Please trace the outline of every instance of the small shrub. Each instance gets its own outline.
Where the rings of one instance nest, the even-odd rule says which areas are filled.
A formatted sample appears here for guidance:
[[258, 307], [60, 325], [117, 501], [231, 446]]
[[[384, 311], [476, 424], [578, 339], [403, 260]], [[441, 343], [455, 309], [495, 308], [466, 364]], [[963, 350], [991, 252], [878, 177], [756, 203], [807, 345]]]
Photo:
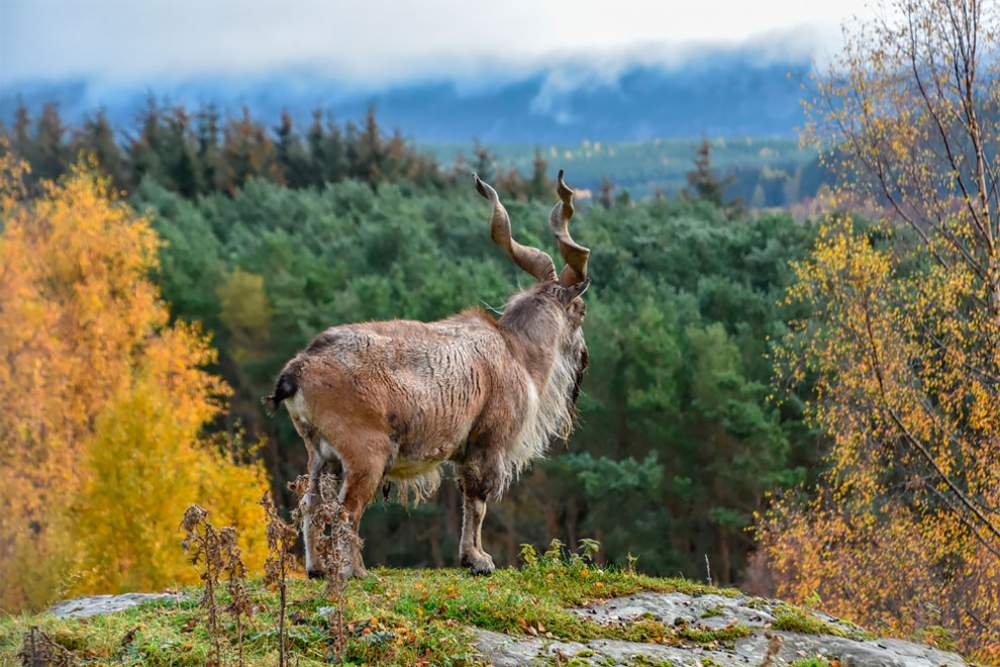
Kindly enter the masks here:
[[319, 527], [316, 545], [318, 560], [326, 578], [325, 592], [328, 599], [336, 604], [329, 616], [330, 643], [336, 656], [342, 655], [346, 644], [345, 622], [344, 615], [346, 579], [344, 575], [350, 564], [354, 549], [361, 547], [360, 541], [351, 526], [350, 519], [346, 511], [337, 499], [337, 480], [333, 474], [323, 474], [319, 480], [314, 502], [306, 511], [310, 512], [312, 521]]
[[226, 577], [226, 589], [231, 599], [225, 610], [232, 615], [236, 626], [238, 646], [238, 658], [240, 666], [244, 665], [244, 646], [243, 642], [244, 630], [244, 617], [248, 620], [252, 617], [253, 608], [246, 585], [247, 571], [242, 559], [235, 529], [231, 527], [225, 527], [220, 532], [220, 543], [222, 555], [225, 563], [223, 570]]
[[640, 557], [631, 553], [632, 552], [627, 552], [626, 560], [626, 564], [625, 571], [631, 574], [636, 574], [636, 565]]
[[539, 557], [537, 551], [532, 544], [524, 543], [520, 545], [520, 557], [523, 562], [523, 567], [527, 569], [532, 569], [538, 566], [539, 562]]
[[200, 605], [206, 612], [205, 625], [214, 647], [214, 657], [208, 664], [221, 667], [221, 655], [219, 611], [216, 596], [220, 576], [224, 567], [224, 561], [219, 534], [207, 520], [208, 512], [198, 505], [190, 505], [185, 512], [180, 527], [187, 533], [182, 545], [188, 553], [191, 565], [203, 565], [200, 577], [204, 585]]
[[294, 550], [298, 532], [295, 527], [281, 518], [268, 491], [261, 498], [260, 503], [264, 510], [267, 522], [266, 531], [268, 547], [268, 555], [265, 561], [265, 572], [264, 581], [271, 588], [279, 592], [279, 667], [284, 667], [287, 663], [287, 634], [286, 630], [287, 586], [288, 574], [294, 562]]
[[601, 546], [600, 541], [590, 538], [583, 538], [578, 541], [579, 544], [578, 549], [584, 559], [594, 564], [596, 557], [600, 550]]
[[74, 665], [72, 657], [66, 649], [55, 642], [44, 632], [33, 625], [24, 636], [21, 650], [17, 655], [24, 667], [59, 667]]
[[557, 538], [551, 539], [551, 541], [548, 549], [543, 553], [542, 558], [543, 563], [549, 566], [562, 564], [564, 544]]
[[236, 530], [229, 526], [217, 531], [208, 520], [208, 511], [197, 505], [191, 505], [185, 512], [180, 527], [187, 533], [182, 545], [189, 555], [190, 563], [204, 566], [200, 576], [204, 584], [202, 597], [199, 603], [206, 611], [206, 626], [214, 648], [214, 661], [209, 664], [221, 665], [221, 642], [220, 611], [217, 598], [218, 589], [223, 578], [230, 601], [224, 610], [233, 616], [237, 632], [238, 664], [244, 665], [244, 618], [251, 618], [252, 608], [246, 585], [247, 571], [243, 561]]

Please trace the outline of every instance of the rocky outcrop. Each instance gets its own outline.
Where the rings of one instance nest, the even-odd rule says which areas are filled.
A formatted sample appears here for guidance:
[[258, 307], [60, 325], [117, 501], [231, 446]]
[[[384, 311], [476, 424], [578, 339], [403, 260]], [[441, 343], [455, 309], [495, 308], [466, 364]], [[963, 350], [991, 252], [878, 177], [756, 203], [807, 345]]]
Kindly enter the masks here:
[[83, 597], [61, 602], [50, 608], [48, 612], [59, 618], [83, 618], [119, 612], [151, 601], [172, 599], [176, 600], [182, 597], [179, 593], [129, 593], [117, 595], [98, 595]]
[[[684, 626], [712, 631], [737, 626], [749, 627], [751, 634], [737, 639], [701, 643], [683, 642], [673, 645], [642, 643], [608, 639], [575, 642], [518, 635], [508, 635], [477, 628], [471, 628], [477, 649], [496, 667], [517, 667], [534, 664], [607, 665], [659, 665], [677, 667], [780, 667], [819, 656], [844, 667], [964, 667], [968, 664], [958, 655], [904, 640], [864, 638], [855, 626], [818, 612], [805, 612], [818, 629], [829, 632], [799, 632], [788, 629], [781, 621], [789, 608], [781, 602], [745, 596], [695, 595], [672, 593], [641, 592], [630, 596], [603, 601], [571, 612], [600, 625], [624, 625], [644, 619], [655, 620], [669, 627]], [[178, 593], [131, 593], [120, 595], [95, 595], [62, 602], [51, 608], [49, 612], [60, 618], [81, 618], [118, 612], [152, 601], [181, 599]]]
[[817, 634], [775, 629], [787, 607], [780, 602], [758, 598], [644, 592], [570, 611], [601, 625], [626, 624], [643, 618], [656, 620], [668, 626], [684, 625], [715, 631], [738, 623], [754, 631], [749, 636], [734, 640], [697, 644], [664, 645], [602, 639], [581, 643], [502, 634], [480, 629], [473, 630], [478, 649], [497, 667], [511, 667], [536, 663], [587, 665], [670, 665], [674, 667], [746, 667], [790, 665], [810, 658], [821, 657], [847, 667], [959, 667], [967, 664], [960, 656], [908, 641], [893, 639], [864, 639], [857, 627], [821, 613], [808, 612], [816, 626], [831, 631]]

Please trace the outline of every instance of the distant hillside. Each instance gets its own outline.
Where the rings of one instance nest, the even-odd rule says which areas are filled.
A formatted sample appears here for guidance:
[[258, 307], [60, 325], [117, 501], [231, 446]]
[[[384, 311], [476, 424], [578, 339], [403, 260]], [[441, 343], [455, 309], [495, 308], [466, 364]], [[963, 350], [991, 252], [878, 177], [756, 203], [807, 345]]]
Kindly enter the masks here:
[[803, 60], [773, 61], [753, 51], [712, 52], [674, 67], [623, 66], [610, 73], [593, 64], [567, 63], [523, 74], [496, 74], [471, 81], [426, 80], [379, 90], [364, 90], [336, 81], [314, 70], [298, 69], [255, 75], [148, 81], [121, 84], [95, 79], [7, 82], [0, 87], [0, 118], [8, 124], [20, 99], [35, 110], [47, 102], [57, 102], [64, 118], [76, 123], [102, 106], [115, 126], [132, 122], [150, 94], [169, 104], [182, 104], [192, 109], [209, 102], [232, 114], [245, 104], [260, 118], [275, 123], [284, 107], [303, 123], [315, 108], [330, 110], [342, 120], [360, 118], [369, 105], [376, 105], [381, 121], [420, 142], [468, 144], [474, 137], [489, 144], [577, 144], [581, 142], [637, 142], [660, 138], [724, 137], [728, 139], [747, 136], [793, 138], [801, 120], [802, 84], [810, 64]]
[[[597, 192], [604, 178], [608, 178], [617, 190], [626, 189], [632, 197], [652, 196], [658, 190], [671, 195], [686, 186], [688, 172], [692, 171], [695, 152], [702, 139], [658, 139], [639, 142], [602, 142], [585, 140], [575, 144], [487, 144], [486, 148], [495, 155], [500, 168], [515, 168], [524, 174], [530, 173], [537, 149], [553, 171], [563, 167], [571, 176], [576, 187]], [[727, 194], [755, 208], [785, 206], [814, 196], [821, 185], [829, 182], [829, 175], [818, 164], [816, 152], [810, 148], [800, 146], [798, 140], [743, 137], [734, 139], [715, 138], [710, 140], [712, 167], [720, 177], [728, 181]], [[458, 155], [469, 156], [469, 144], [431, 144], [420, 145], [430, 151], [443, 163], [451, 163]]]

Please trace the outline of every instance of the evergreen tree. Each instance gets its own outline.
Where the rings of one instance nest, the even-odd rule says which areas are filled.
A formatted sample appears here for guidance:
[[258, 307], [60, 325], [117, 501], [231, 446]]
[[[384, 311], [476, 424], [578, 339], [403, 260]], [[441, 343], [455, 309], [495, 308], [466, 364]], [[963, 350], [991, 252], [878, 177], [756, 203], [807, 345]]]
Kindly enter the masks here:
[[226, 172], [219, 140], [220, 134], [220, 116], [217, 108], [213, 104], [209, 104], [200, 110], [197, 116], [197, 137], [198, 147], [197, 152], [198, 162], [201, 166], [203, 183], [206, 190], [224, 190], [223, 180]]
[[495, 179], [498, 190], [507, 196], [516, 199], [523, 200], [529, 198], [529, 184], [520, 173], [517, 169], [512, 167], [505, 172], [498, 169]]
[[419, 166], [415, 161], [413, 155], [400, 130], [397, 128], [390, 139], [385, 143], [383, 161], [383, 175], [386, 180], [393, 181], [407, 180], [411, 179], [416, 175], [415, 168]]
[[80, 130], [76, 132], [73, 142], [73, 153], [78, 154], [82, 152], [94, 156], [102, 172], [109, 176], [117, 190], [129, 186], [129, 174], [121, 149], [116, 141], [113, 129], [108, 119], [105, 111], [101, 109], [95, 114], [87, 118]]
[[46, 179], [54, 179], [61, 175], [68, 165], [70, 158], [70, 151], [66, 141], [67, 131], [63, 124], [56, 104], [49, 103], [44, 105], [36, 130], [32, 160], [32, 169], [37, 178]]
[[138, 183], [146, 176], [157, 182], [170, 186], [163, 167], [160, 153], [162, 145], [162, 125], [161, 112], [154, 96], [148, 95], [145, 108], [138, 113], [137, 124], [139, 130], [138, 135], [130, 143], [128, 151], [128, 158], [133, 170], [133, 182]]
[[224, 189], [231, 191], [242, 186], [250, 178], [261, 177], [281, 183], [281, 174], [277, 164], [275, 148], [263, 127], [254, 121], [249, 108], [244, 107], [242, 117], [230, 119], [225, 126], [223, 152], [227, 169]]
[[532, 173], [528, 185], [528, 193], [531, 198], [546, 200], [551, 198], [554, 188], [553, 183], [548, 176], [548, 164], [539, 148], [535, 148], [534, 157], [532, 163]]
[[192, 132], [190, 118], [183, 107], [176, 107], [167, 119], [164, 132], [162, 149], [166, 174], [176, 190], [185, 196], [191, 198], [204, 190], [204, 177], [198, 159], [198, 150]]
[[356, 145], [357, 159], [354, 172], [357, 178], [368, 183], [372, 188], [376, 188], [383, 177], [385, 154], [374, 107], [370, 106], [366, 114], [364, 130], [358, 136]]
[[609, 209], [613, 207], [615, 201], [614, 194], [615, 187], [612, 181], [608, 177], [603, 177], [601, 182], [599, 198], [600, 203], [604, 208]]
[[495, 157], [489, 149], [480, 143], [479, 139], [475, 139], [473, 146], [473, 170], [482, 179], [488, 181], [495, 180], [495, 172], [496, 165]]
[[345, 177], [356, 178], [361, 179], [359, 164], [361, 160], [360, 154], [359, 141], [360, 133], [356, 124], [349, 120], [345, 125], [344, 134], [345, 172]]
[[723, 184], [716, 176], [711, 166], [711, 145], [707, 139], [703, 139], [695, 150], [694, 169], [687, 174], [687, 178], [689, 185], [693, 191], [693, 196], [699, 199], [710, 202], [719, 207], [723, 207]]
[[33, 151], [33, 142], [31, 136], [31, 122], [30, 113], [23, 101], [19, 101], [15, 114], [14, 124], [12, 128], [12, 149], [15, 154], [19, 156], [30, 164], [34, 158]]
[[327, 181], [328, 167], [325, 158], [325, 131], [322, 110], [313, 110], [313, 121], [307, 134], [307, 143], [310, 163], [309, 184], [314, 185], [321, 185]]
[[731, 188], [735, 180], [732, 176], [724, 179], [719, 178], [712, 167], [711, 158], [711, 145], [708, 139], [703, 139], [697, 147], [694, 160], [694, 169], [687, 174], [687, 180], [693, 192], [688, 192], [689, 196], [705, 201], [725, 210], [730, 217], [740, 217], [743, 212], [743, 202], [738, 198], [727, 199], [726, 191]]
[[276, 147], [276, 159], [284, 181], [289, 187], [297, 188], [306, 187], [311, 184], [310, 163], [310, 157], [302, 143], [301, 138], [295, 129], [292, 118], [288, 111], [284, 109], [282, 113], [280, 123], [273, 129], [277, 138]]

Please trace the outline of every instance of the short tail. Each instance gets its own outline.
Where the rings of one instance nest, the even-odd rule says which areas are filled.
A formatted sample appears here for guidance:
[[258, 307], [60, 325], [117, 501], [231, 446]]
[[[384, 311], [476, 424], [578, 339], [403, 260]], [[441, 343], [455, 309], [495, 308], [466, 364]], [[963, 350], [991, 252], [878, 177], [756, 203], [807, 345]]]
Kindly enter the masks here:
[[294, 395], [298, 389], [298, 385], [296, 377], [294, 373], [286, 369], [282, 373], [277, 382], [273, 394], [262, 398], [261, 400], [269, 416], [273, 416], [276, 412], [281, 402], [286, 399]]

